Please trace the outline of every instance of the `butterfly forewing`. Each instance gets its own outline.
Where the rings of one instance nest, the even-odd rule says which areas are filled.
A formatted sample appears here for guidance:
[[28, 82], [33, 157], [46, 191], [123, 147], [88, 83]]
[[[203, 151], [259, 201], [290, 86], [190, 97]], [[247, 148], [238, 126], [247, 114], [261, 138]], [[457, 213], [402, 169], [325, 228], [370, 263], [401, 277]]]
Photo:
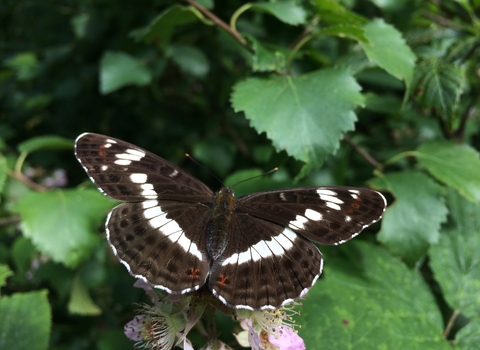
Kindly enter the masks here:
[[94, 183], [100, 190], [113, 199], [130, 202], [148, 199], [167, 199], [194, 202], [202, 202], [213, 198], [214, 194], [205, 184], [184, 172], [180, 168], [148, 151], [124, 141], [102, 135], [90, 133], [84, 133], [76, 139], [76, 156]]
[[357, 235], [366, 227], [379, 220], [383, 214], [386, 204], [384, 197], [379, 193], [373, 190], [348, 187], [304, 187], [299, 188], [256, 193], [239, 198], [237, 205], [237, 211], [247, 213], [255, 217], [275, 222], [281, 225], [288, 227], [294, 231], [318, 243], [329, 245], [342, 243]]
[[256, 310], [278, 308], [305, 294], [321, 274], [323, 261], [320, 251], [310, 240], [323, 244], [340, 244], [360, 233], [364, 228], [379, 220], [385, 210], [386, 202], [381, 194], [371, 190], [346, 187], [307, 187], [257, 193], [234, 200], [233, 190], [224, 187], [217, 196], [204, 184], [167, 161], [130, 143], [99, 134], [85, 133], [77, 138], [75, 151], [78, 159], [96, 186], [109, 197], [124, 202], [111, 211], [106, 222], [107, 238], [114, 252], [132, 275], [168, 292], [180, 294], [196, 290], [207, 283], [213, 294], [229, 307]]

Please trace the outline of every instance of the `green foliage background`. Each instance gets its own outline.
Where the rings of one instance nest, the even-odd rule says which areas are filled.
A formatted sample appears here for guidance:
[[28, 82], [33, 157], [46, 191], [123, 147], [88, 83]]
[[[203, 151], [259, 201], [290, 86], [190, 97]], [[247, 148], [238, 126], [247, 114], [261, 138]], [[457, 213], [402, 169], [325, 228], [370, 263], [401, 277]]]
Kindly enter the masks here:
[[[299, 331], [309, 349], [479, 349], [480, 339], [480, 164], [479, 156], [480, 32], [480, 1], [310, 0], [245, 3], [240, 1], [84, 0], [2, 0], [0, 15], [0, 349], [130, 349], [133, 345], [123, 335], [123, 325], [133, 317], [133, 303], [144, 300], [143, 292], [132, 287], [134, 280], [116, 260], [105, 243], [103, 225], [107, 211], [116, 204], [96, 191], [73, 156], [73, 139], [84, 131], [104, 133], [136, 144], [178, 164], [216, 189], [221, 186], [210, 174], [184, 158], [186, 151], [229, 184], [279, 166], [279, 172], [236, 186], [237, 196], [254, 191], [305, 185], [331, 185], [370, 186], [385, 193], [390, 204], [382, 221], [353, 241], [339, 247], [322, 247], [326, 262], [325, 273], [302, 302]], [[224, 340], [231, 341], [232, 322], [223, 322], [218, 326]]]

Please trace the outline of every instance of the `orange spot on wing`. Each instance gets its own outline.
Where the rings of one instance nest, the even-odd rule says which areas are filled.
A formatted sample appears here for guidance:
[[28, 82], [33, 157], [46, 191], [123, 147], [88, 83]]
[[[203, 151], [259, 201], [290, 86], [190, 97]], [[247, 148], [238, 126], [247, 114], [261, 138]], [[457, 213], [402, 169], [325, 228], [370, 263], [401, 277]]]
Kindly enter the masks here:
[[217, 282], [221, 287], [225, 286], [226, 282], [227, 281], [229, 277], [225, 275], [221, 274], [220, 274], [218, 279]]
[[361, 205], [356, 203], [352, 203], [351, 206], [351, 207], [355, 209], [359, 209], [361, 206]]
[[200, 269], [198, 268], [192, 268], [192, 267], [187, 270], [188, 277], [192, 279], [198, 279], [199, 277]]
[[99, 156], [103, 157], [106, 156], [107, 153], [104, 151], [100, 151], [98, 152]]

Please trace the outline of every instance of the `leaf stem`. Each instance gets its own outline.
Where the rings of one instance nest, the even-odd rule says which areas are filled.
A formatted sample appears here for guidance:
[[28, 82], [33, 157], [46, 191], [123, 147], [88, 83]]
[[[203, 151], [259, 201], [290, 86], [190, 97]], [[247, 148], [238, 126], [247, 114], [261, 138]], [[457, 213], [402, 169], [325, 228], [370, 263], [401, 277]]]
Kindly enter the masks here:
[[453, 326], [455, 321], [460, 314], [460, 311], [458, 310], [454, 310], [452, 314], [444, 331], [443, 335], [445, 339], [448, 339], [449, 334]]
[[316, 35], [312, 33], [309, 33], [299, 40], [293, 48], [288, 56], [286, 63], [286, 69], [287, 73], [290, 73], [290, 67], [294, 57], [295, 57], [297, 53], [300, 49], [303, 46], [309, 41], [317, 35]]
[[235, 30], [231, 28], [223, 21], [210, 11], [199, 4], [196, 1], [192, 0], [186, 0], [187, 2], [196, 8], [215, 23], [217, 25], [223, 29], [231, 35], [239, 42], [244, 46], [248, 48], [246, 40]]
[[245, 12], [250, 8], [252, 7], [252, 4], [248, 3], [242, 6], [235, 11], [230, 20], [230, 27], [233, 31], [237, 32], [236, 27], [236, 23], [240, 15]]
[[22, 173], [20, 172], [8, 171], [8, 175], [17, 180], [23, 183], [32, 189], [37, 191], [40, 192], [46, 192], [47, 188], [34, 182], [27, 177]]
[[343, 138], [345, 142], [346, 142], [358, 153], [369, 163], [376, 169], [377, 169], [381, 168], [381, 164], [372, 156], [356, 144], [348, 137], [345, 134]]
[[383, 164], [383, 168], [384, 167], [393, 163], [394, 163], [403, 158], [419, 155], [419, 152], [413, 151], [405, 151], [407, 152], [402, 152], [389, 159], [388, 161]]

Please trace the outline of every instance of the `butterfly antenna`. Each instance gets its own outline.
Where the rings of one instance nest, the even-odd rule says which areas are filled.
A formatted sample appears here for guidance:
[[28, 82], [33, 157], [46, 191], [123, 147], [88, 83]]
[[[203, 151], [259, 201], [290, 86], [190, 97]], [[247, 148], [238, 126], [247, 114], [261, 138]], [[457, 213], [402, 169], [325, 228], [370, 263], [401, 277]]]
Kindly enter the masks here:
[[188, 158], [198, 166], [203, 169], [207, 172], [214, 178], [224, 187], [225, 187], [225, 184], [212, 172], [206, 167], [192, 157], [189, 153], [185, 153], [185, 156]]
[[232, 188], [237, 185], [242, 183], [256, 178], [265, 176], [273, 173], [277, 171], [278, 171], [278, 167], [276, 167], [264, 173], [260, 174], [256, 176], [251, 177], [240, 181], [231, 186]]

